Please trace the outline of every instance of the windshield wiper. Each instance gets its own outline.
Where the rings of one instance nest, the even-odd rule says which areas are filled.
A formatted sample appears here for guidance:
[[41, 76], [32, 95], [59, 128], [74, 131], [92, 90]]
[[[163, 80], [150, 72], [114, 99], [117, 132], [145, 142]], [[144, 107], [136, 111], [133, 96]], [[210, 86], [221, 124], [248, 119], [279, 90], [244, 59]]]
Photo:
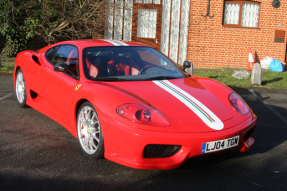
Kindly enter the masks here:
[[155, 76], [157, 77], [153, 77], [144, 79], [145, 80], [161, 80], [164, 79], [162, 80], [173, 79], [177, 79], [177, 77], [169, 76]]
[[93, 78], [93, 80], [98, 81], [123, 81], [125, 80], [120, 78], [114, 77], [110, 77], [104, 78], [106, 77], [102, 77], [100, 78]]

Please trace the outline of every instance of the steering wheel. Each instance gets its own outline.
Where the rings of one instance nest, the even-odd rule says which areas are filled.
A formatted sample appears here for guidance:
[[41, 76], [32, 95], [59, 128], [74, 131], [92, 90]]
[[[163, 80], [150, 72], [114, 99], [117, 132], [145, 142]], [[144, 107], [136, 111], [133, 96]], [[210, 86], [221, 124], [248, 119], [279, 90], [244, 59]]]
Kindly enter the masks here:
[[146, 70], [152, 67], [156, 67], [158, 66], [151, 65], [147, 65], [141, 69], [138, 74], [139, 75], [145, 74]]
[[111, 69], [115, 66], [111, 64], [107, 64], [107, 72], [108, 76], [112, 76], [112, 71], [110, 71], [114, 69]]
[[[116, 65], [118, 65], [120, 61], [118, 60], [120, 59], [116, 59], [116, 61], [111, 60], [111, 61], [108, 62], [107, 67], [107, 72], [108, 76], [116, 76], [117, 70]], [[108, 63], [112, 61], [113, 61], [112, 63]]]

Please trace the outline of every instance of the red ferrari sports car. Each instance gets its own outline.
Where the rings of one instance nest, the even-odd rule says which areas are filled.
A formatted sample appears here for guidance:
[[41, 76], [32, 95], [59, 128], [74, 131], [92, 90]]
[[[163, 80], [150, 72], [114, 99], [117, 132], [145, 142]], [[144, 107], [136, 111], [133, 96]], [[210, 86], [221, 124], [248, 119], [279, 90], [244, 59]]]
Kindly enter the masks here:
[[18, 102], [22, 107], [29, 106], [48, 116], [62, 125], [77, 138], [84, 153], [90, 158], [105, 158], [120, 164], [135, 168], [146, 169], [169, 169], [178, 167], [191, 157], [227, 150], [245, 152], [254, 144], [254, 140], [251, 136], [255, 129], [257, 117], [243, 100], [233, 90], [218, 82], [207, 78], [192, 76], [185, 72], [186, 68], [190, 67], [190, 62], [185, 61], [183, 69], [161, 53], [150, 47], [140, 43], [110, 40], [74, 40], [57, 43], [35, 51], [23, 51], [17, 55], [14, 74], [15, 89]]

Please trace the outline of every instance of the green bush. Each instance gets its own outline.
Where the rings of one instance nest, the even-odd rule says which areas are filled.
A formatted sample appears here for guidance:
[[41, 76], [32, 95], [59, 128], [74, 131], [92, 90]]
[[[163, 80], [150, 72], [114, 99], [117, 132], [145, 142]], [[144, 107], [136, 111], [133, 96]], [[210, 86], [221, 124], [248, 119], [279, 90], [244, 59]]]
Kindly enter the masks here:
[[46, 43], [50, 44], [59, 40], [68, 39], [76, 39], [88, 37], [93, 32], [103, 33], [103, 14], [104, 10], [103, 5], [104, 0], [72, 0], [74, 1], [61, 0], [0, 0], [0, 33], [6, 37], [6, 42], [5, 47], [2, 52], [2, 56], [13, 57], [19, 52], [25, 49], [29, 40], [30, 40], [37, 36], [43, 39]]

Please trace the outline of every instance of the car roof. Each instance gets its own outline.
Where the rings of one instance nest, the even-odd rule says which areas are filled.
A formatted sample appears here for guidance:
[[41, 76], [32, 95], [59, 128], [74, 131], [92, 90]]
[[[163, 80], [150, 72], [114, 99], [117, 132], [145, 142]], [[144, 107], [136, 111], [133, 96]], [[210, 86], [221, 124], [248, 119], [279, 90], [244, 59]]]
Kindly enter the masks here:
[[150, 46], [137, 42], [128, 41], [116, 40], [98, 39], [84, 39], [80, 40], [72, 40], [59, 42], [51, 45], [52, 46], [54, 46], [64, 44], [72, 44], [77, 46], [78, 47], [83, 49], [87, 47], [105, 46], [145, 46], [149, 47]]

